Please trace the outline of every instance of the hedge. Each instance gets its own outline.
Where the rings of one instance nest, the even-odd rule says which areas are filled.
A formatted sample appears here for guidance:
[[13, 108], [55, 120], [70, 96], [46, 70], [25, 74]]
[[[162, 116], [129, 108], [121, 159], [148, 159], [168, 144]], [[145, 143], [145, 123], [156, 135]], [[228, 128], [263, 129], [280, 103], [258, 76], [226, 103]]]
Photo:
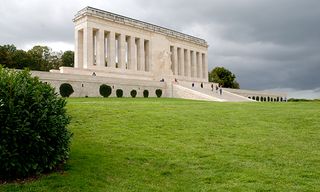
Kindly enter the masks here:
[[0, 65], [0, 117], [1, 121], [0, 126], [0, 180], [20, 179], [32, 176], [53, 170], [58, 166], [66, 162], [69, 156], [69, 149], [71, 134], [66, 127], [69, 123], [70, 119], [66, 112], [66, 100], [60, 97], [55, 93], [55, 89], [48, 84], [43, 83], [36, 77], [31, 77], [30, 71], [16, 71], [3, 68]]
[[160, 89], [156, 89], [155, 94], [156, 92], [156, 94], [159, 99], [162, 95], [162, 90]]
[[62, 84], [61, 84], [59, 89], [60, 93], [61, 96], [64, 97], [69, 97], [74, 91], [72, 85], [71, 85], [68, 83], [64, 83]]
[[104, 84], [102, 84], [99, 89], [99, 92], [101, 96], [105, 97], [109, 97], [110, 96], [112, 92], [112, 88], [108, 85]]
[[144, 90], [143, 93], [144, 98], [148, 98], [149, 96], [149, 91], [148, 90]]
[[116, 96], [119, 98], [123, 97], [123, 90], [121, 89], [117, 89], [116, 92]]
[[135, 98], [137, 94], [137, 91], [136, 90], [132, 90], [130, 93], [130, 95], [133, 97], [131, 98]]

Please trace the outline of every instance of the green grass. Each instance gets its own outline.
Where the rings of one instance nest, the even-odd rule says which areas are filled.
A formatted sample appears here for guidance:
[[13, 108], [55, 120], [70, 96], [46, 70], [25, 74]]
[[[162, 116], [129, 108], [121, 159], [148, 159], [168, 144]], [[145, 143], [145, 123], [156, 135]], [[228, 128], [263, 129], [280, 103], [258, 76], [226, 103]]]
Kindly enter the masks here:
[[82, 99], [69, 99], [67, 107], [69, 113], [72, 117], [70, 128], [74, 134], [71, 150], [71, 155], [64, 173], [55, 173], [42, 177], [38, 180], [24, 184], [8, 184], [0, 186], [0, 191], [155, 191], [320, 191], [320, 102], [276, 103], [220, 103], [172, 99], [140, 98], [107, 98], [84, 98]]

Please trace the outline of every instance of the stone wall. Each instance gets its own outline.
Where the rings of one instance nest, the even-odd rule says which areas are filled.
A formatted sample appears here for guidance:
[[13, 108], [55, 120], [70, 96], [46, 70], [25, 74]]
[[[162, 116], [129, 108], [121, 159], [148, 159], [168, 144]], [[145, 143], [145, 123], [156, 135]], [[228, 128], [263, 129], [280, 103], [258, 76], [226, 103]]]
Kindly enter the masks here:
[[124, 97], [131, 97], [130, 93], [133, 89], [137, 91], [137, 97], [143, 97], [143, 91], [148, 89], [149, 93], [149, 97], [156, 97], [155, 90], [160, 88], [163, 92], [162, 97], [170, 97], [169, 93], [166, 89], [166, 82], [162, 82], [139, 80], [123, 79], [103, 77], [96, 76], [80, 75], [69, 74], [55, 73], [32, 71], [32, 75], [37, 77], [44, 82], [49, 83], [56, 88], [56, 89], [59, 94], [59, 89], [60, 85], [64, 83], [68, 83], [72, 85], [74, 92], [70, 97], [101, 97], [99, 90], [101, 84], [106, 84], [112, 87], [112, 93], [110, 97], [116, 97], [116, 89], [122, 89], [124, 93]]

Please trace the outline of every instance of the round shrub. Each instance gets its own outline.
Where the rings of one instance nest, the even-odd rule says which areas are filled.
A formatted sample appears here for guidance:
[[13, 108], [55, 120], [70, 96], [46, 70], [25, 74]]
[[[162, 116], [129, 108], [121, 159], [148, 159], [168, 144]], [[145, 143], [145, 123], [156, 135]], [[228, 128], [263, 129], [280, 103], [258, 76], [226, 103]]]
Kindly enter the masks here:
[[109, 97], [110, 96], [112, 92], [112, 88], [109, 86], [105, 84], [102, 84], [99, 89], [100, 95], [104, 97]]
[[64, 97], [69, 97], [74, 91], [72, 86], [68, 83], [65, 83], [61, 84], [59, 89], [60, 93], [61, 96]]
[[161, 89], [157, 89], [155, 92], [158, 98], [160, 98], [162, 95], [162, 90]]
[[149, 91], [148, 90], [144, 90], [143, 93], [144, 98], [148, 98], [149, 96]]
[[116, 95], [119, 99], [120, 98], [123, 96], [123, 90], [121, 89], [117, 89], [116, 91]]
[[69, 117], [66, 113], [65, 107], [66, 103], [65, 99], [61, 98], [50, 85], [40, 82], [38, 78], [32, 77], [28, 71], [14, 71], [0, 67], [0, 137], [0, 180], [10, 180], [20, 178], [24, 178], [53, 170], [65, 162], [69, 155], [69, 149], [70, 139], [72, 135], [66, 127], [69, 122]]
[[130, 93], [130, 95], [133, 97], [131, 98], [135, 98], [137, 94], [137, 91], [136, 90], [132, 90]]

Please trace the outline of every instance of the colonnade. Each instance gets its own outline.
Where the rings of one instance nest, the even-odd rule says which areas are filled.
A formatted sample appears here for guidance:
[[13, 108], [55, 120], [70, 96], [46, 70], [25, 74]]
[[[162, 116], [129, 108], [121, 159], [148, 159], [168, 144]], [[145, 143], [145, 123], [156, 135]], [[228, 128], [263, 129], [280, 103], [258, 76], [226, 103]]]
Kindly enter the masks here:
[[171, 58], [172, 65], [171, 68], [172, 70], [174, 75], [187, 77], [191, 78], [195, 78], [208, 79], [208, 61], [207, 54], [202, 52], [175, 46], [170, 46]]
[[107, 31], [103, 29], [88, 27], [86, 27], [75, 31], [75, 57], [75, 68], [91, 68], [94, 66], [100, 67], [115, 68], [126, 69], [136, 71], [150, 71], [151, 65], [151, 59], [150, 55], [151, 51], [150, 41], [146, 39], [140, 37], [136, 37], [112, 31]]

